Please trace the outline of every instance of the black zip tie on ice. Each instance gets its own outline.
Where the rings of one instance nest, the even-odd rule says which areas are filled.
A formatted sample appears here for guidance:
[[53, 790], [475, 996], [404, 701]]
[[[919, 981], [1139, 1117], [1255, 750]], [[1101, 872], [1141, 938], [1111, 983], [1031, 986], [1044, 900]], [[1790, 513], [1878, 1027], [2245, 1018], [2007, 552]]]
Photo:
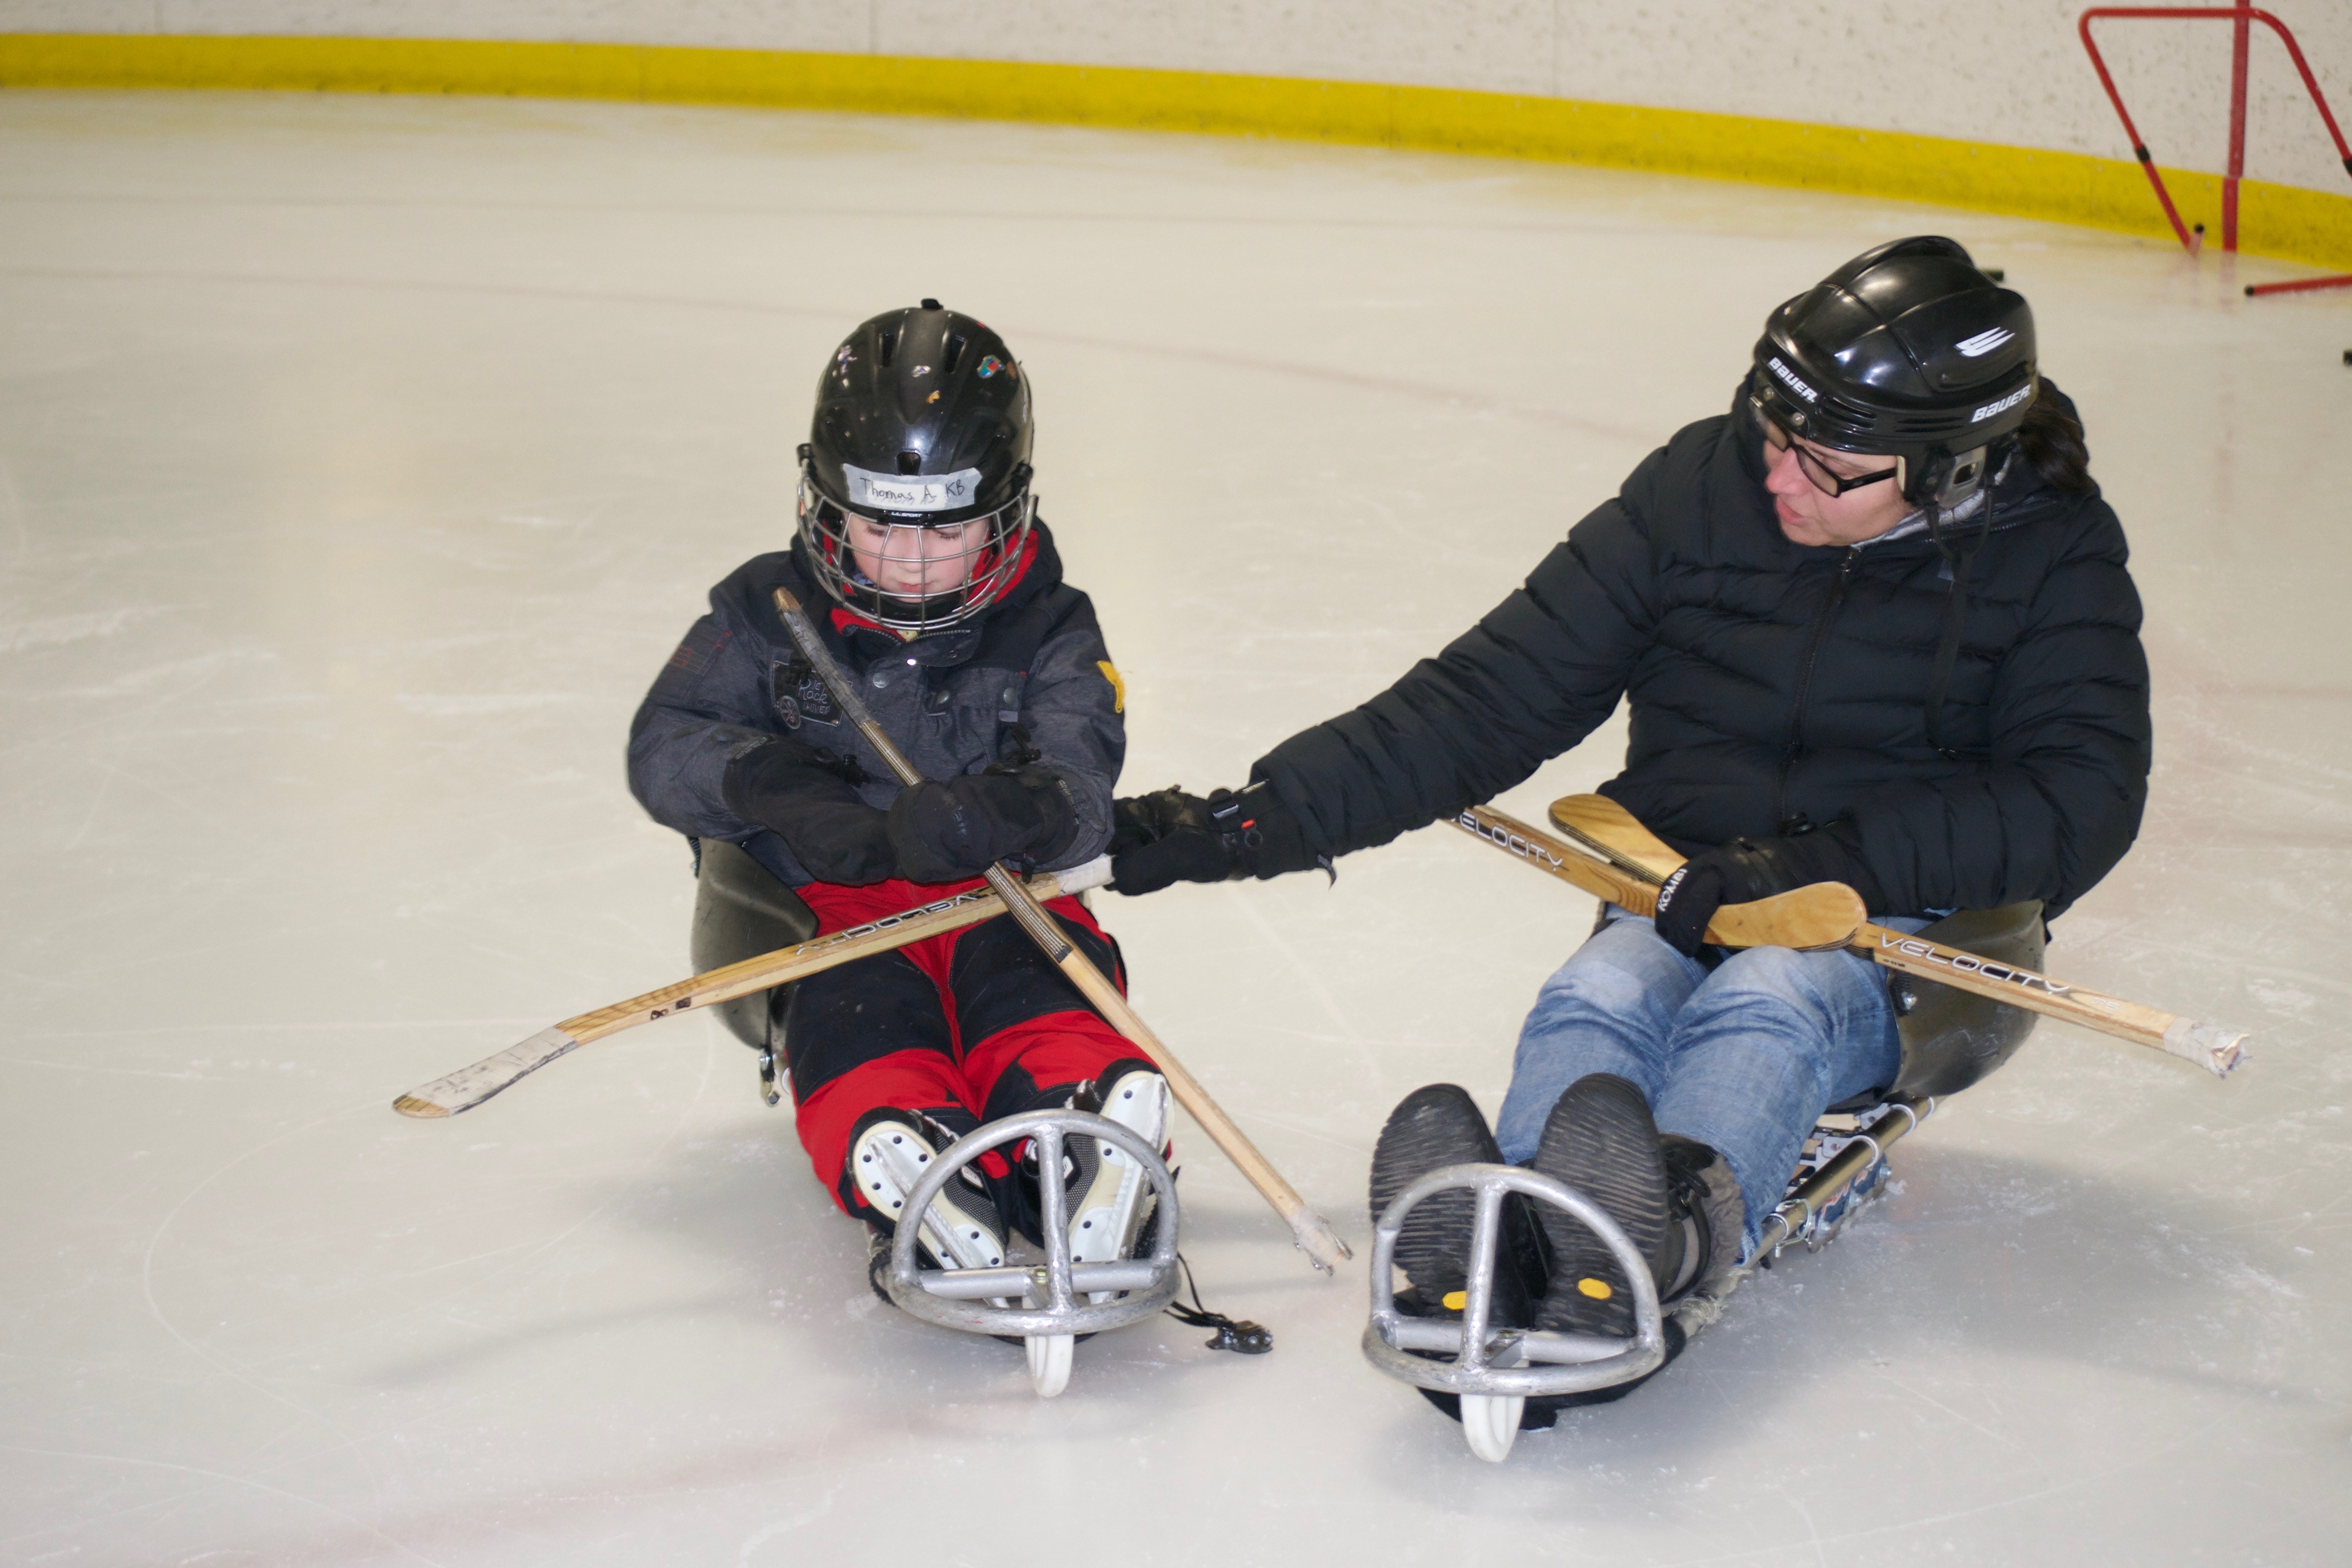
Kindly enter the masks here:
[[1271, 1333], [1255, 1322], [1236, 1320], [1205, 1309], [1188, 1262], [1179, 1253], [1177, 1260], [1192, 1296], [1192, 1305], [1188, 1307], [1180, 1300], [1171, 1302], [1165, 1311], [1187, 1326], [1211, 1328], [1216, 1331], [1205, 1343], [1212, 1351], [1229, 1350], [1246, 1355], [1268, 1354], [1274, 1347]]

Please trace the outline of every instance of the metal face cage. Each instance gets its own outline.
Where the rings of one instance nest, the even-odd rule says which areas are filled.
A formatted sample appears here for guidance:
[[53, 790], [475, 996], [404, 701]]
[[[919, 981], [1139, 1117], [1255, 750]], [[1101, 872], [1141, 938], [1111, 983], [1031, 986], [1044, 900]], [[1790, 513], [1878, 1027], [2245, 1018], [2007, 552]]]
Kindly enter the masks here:
[[[1413, 1385], [1460, 1395], [1465, 1436], [1479, 1458], [1499, 1462], [1512, 1447], [1526, 1398], [1603, 1389], [1643, 1376], [1664, 1363], [1665, 1350], [1660, 1301], [1647, 1259], [1598, 1203], [1553, 1178], [1511, 1165], [1466, 1163], [1433, 1171], [1400, 1193], [1376, 1224], [1370, 1264], [1371, 1314], [1361, 1343], [1365, 1357], [1380, 1371]], [[1632, 1339], [1493, 1326], [1492, 1305], [1502, 1202], [1512, 1192], [1565, 1209], [1607, 1245], [1629, 1281], [1636, 1325]], [[1476, 1207], [1462, 1314], [1458, 1321], [1405, 1316], [1394, 1300], [1394, 1252], [1406, 1215], [1439, 1192], [1466, 1188], [1475, 1193]], [[1430, 1360], [1412, 1352], [1439, 1352], [1451, 1360]]]
[[[906, 1198], [904, 1215], [895, 1232], [883, 1283], [894, 1303], [912, 1317], [945, 1329], [1027, 1339], [1033, 1383], [1041, 1396], [1053, 1397], [1066, 1384], [1074, 1337], [1127, 1326], [1159, 1314], [1177, 1296], [1179, 1207], [1172, 1176], [1160, 1155], [1139, 1133], [1105, 1117], [1072, 1109], [1046, 1109], [1005, 1118], [959, 1139], [940, 1153]], [[1025, 1139], [1035, 1140], [1045, 1260], [1042, 1266], [955, 1269], [919, 1268], [916, 1256], [920, 1217], [957, 1173], [987, 1151]], [[1073, 1135], [1089, 1136], [1114, 1147], [1138, 1166], [1153, 1188], [1159, 1205], [1154, 1248], [1148, 1258], [1073, 1263], [1067, 1234], [1069, 1202], [1064, 1174], [1065, 1141]]]
[[[1018, 577], [1026, 554], [1036, 507], [1033, 494], [1024, 484], [1012, 499], [991, 512], [948, 520], [856, 512], [822, 493], [803, 458], [797, 496], [797, 526], [809, 561], [825, 592], [843, 605], [909, 639], [968, 621], [995, 603]], [[855, 521], [885, 531], [878, 554], [883, 561], [912, 567], [919, 590], [893, 592], [861, 571], [850, 536]], [[946, 528], [960, 530], [961, 549], [943, 552], [930, 548], [931, 538]], [[930, 587], [933, 576], [946, 579]]]

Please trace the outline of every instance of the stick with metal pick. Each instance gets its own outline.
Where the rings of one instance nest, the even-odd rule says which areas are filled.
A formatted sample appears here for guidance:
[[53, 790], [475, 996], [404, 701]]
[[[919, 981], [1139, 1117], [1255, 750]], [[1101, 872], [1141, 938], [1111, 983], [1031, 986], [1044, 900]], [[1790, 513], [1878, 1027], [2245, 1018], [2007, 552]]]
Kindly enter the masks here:
[[[405, 1116], [431, 1119], [463, 1113], [576, 1048], [643, 1024], [712, 1005], [982, 921], [1003, 912], [1002, 900], [985, 889], [971, 890], [748, 959], [559, 1022], [492, 1056], [404, 1093], [393, 1107]], [[1079, 867], [1031, 879], [1040, 899], [1049, 899], [1107, 884], [1111, 879], [1108, 856]]]
[[[2218, 1077], [2226, 1077], [2244, 1063], [2249, 1054], [2247, 1033], [2090, 990], [1865, 921], [1848, 945], [1879, 965], [2081, 1026], [2188, 1060]], [[1655, 887], [1683, 863], [1683, 858], [1614, 801], [1594, 795], [1565, 797], [1549, 808], [1554, 824], [1636, 880]]]
[[[1121, 1035], [1138, 1046], [1160, 1070], [1178, 1102], [1292, 1229], [1297, 1244], [1316, 1268], [1328, 1273], [1351, 1255], [1344, 1242], [1291, 1186], [1128, 1005], [1124, 996], [1069, 939], [1019, 879], [1000, 864], [985, 871], [985, 879], [1022, 929]], [[773, 600], [793, 639], [842, 710], [903, 785], [910, 788], [925, 782], [874, 719], [806, 616], [795, 596], [780, 586]]]

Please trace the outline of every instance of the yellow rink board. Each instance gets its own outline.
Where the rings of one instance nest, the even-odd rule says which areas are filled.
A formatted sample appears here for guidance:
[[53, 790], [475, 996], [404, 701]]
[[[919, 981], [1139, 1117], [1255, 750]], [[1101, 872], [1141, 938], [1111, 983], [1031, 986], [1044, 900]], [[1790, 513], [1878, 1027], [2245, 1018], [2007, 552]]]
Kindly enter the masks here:
[[[726, 104], [1020, 121], [1299, 139], [1595, 164], [1895, 198], [2170, 237], [2144, 174], [2131, 161], [1802, 122], [1445, 89], [1123, 68], [637, 45], [340, 37], [0, 34], [0, 87], [224, 89], [508, 95]], [[2242, 184], [2241, 247], [2249, 253], [2352, 270], [2352, 196], [2249, 180]], [[2210, 174], [2163, 171], [2184, 219], [2219, 232], [2221, 178]]]

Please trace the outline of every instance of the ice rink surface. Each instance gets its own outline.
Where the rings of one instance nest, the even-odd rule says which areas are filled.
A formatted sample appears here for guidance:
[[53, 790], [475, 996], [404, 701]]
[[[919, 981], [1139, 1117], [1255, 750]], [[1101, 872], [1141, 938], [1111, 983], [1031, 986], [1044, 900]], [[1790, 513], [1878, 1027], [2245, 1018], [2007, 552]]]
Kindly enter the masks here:
[[[2297, 270], [2022, 221], [1729, 184], [1353, 149], [916, 121], [458, 99], [0, 95], [0, 985], [5, 985], [0, 1562], [32, 1564], [1281, 1563], [2344, 1563], [2352, 1553], [2352, 297], [2243, 300], [2238, 285]], [[1767, 309], [1873, 242], [1919, 230], [1954, 233], [2033, 300], [2049, 374], [2078, 399], [2147, 603], [2159, 749], [2147, 828], [2129, 859], [2057, 927], [2053, 973], [2255, 1032], [2255, 1061], [2231, 1081], [2056, 1025], [1898, 1151], [1899, 1188], [1826, 1249], [1754, 1279], [1674, 1370], [1619, 1406], [1572, 1413], [1496, 1467], [1360, 1355], [1364, 1273], [1318, 1279], [1232, 1169], [1182, 1123], [1187, 1250], [1212, 1306], [1268, 1325], [1276, 1352], [1243, 1361], [1167, 1320], [1081, 1345], [1069, 1393], [1038, 1402], [1014, 1351], [913, 1324], [866, 1292], [862, 1233], [831, 1210], [741, 1047], [694, 1016], [597, 1044], [457, 1121], [403, 1121], [391, 1098], [555, 1020], [685, 974], [688, 856], [627, 796], [620, 752], [630, 711], [716, 579], [787, 537], [793, 450], [824, 355], [856, 321], [929, 293], [990, 321], [1025, 358], [1039, 398], [1039, 493], [1129, 682], [1131, 788], [1233, 784], [1276, 740], [1371, 693], [1469, 624], [1671, 430], [1726, 407]], [[1440, 826], [1314, 877], [1097, 902], [1132, 964], [1138, 1006], [1361, 1255], [1368, 1152], [1387, 1108], [1416, 1084], [1454, 1079], [1493, 1108], [1536, 984], [1584, 933], [1591, 902]], [[1523, 816], [1615, 771], [1617, 721], [1504, 800]]]

